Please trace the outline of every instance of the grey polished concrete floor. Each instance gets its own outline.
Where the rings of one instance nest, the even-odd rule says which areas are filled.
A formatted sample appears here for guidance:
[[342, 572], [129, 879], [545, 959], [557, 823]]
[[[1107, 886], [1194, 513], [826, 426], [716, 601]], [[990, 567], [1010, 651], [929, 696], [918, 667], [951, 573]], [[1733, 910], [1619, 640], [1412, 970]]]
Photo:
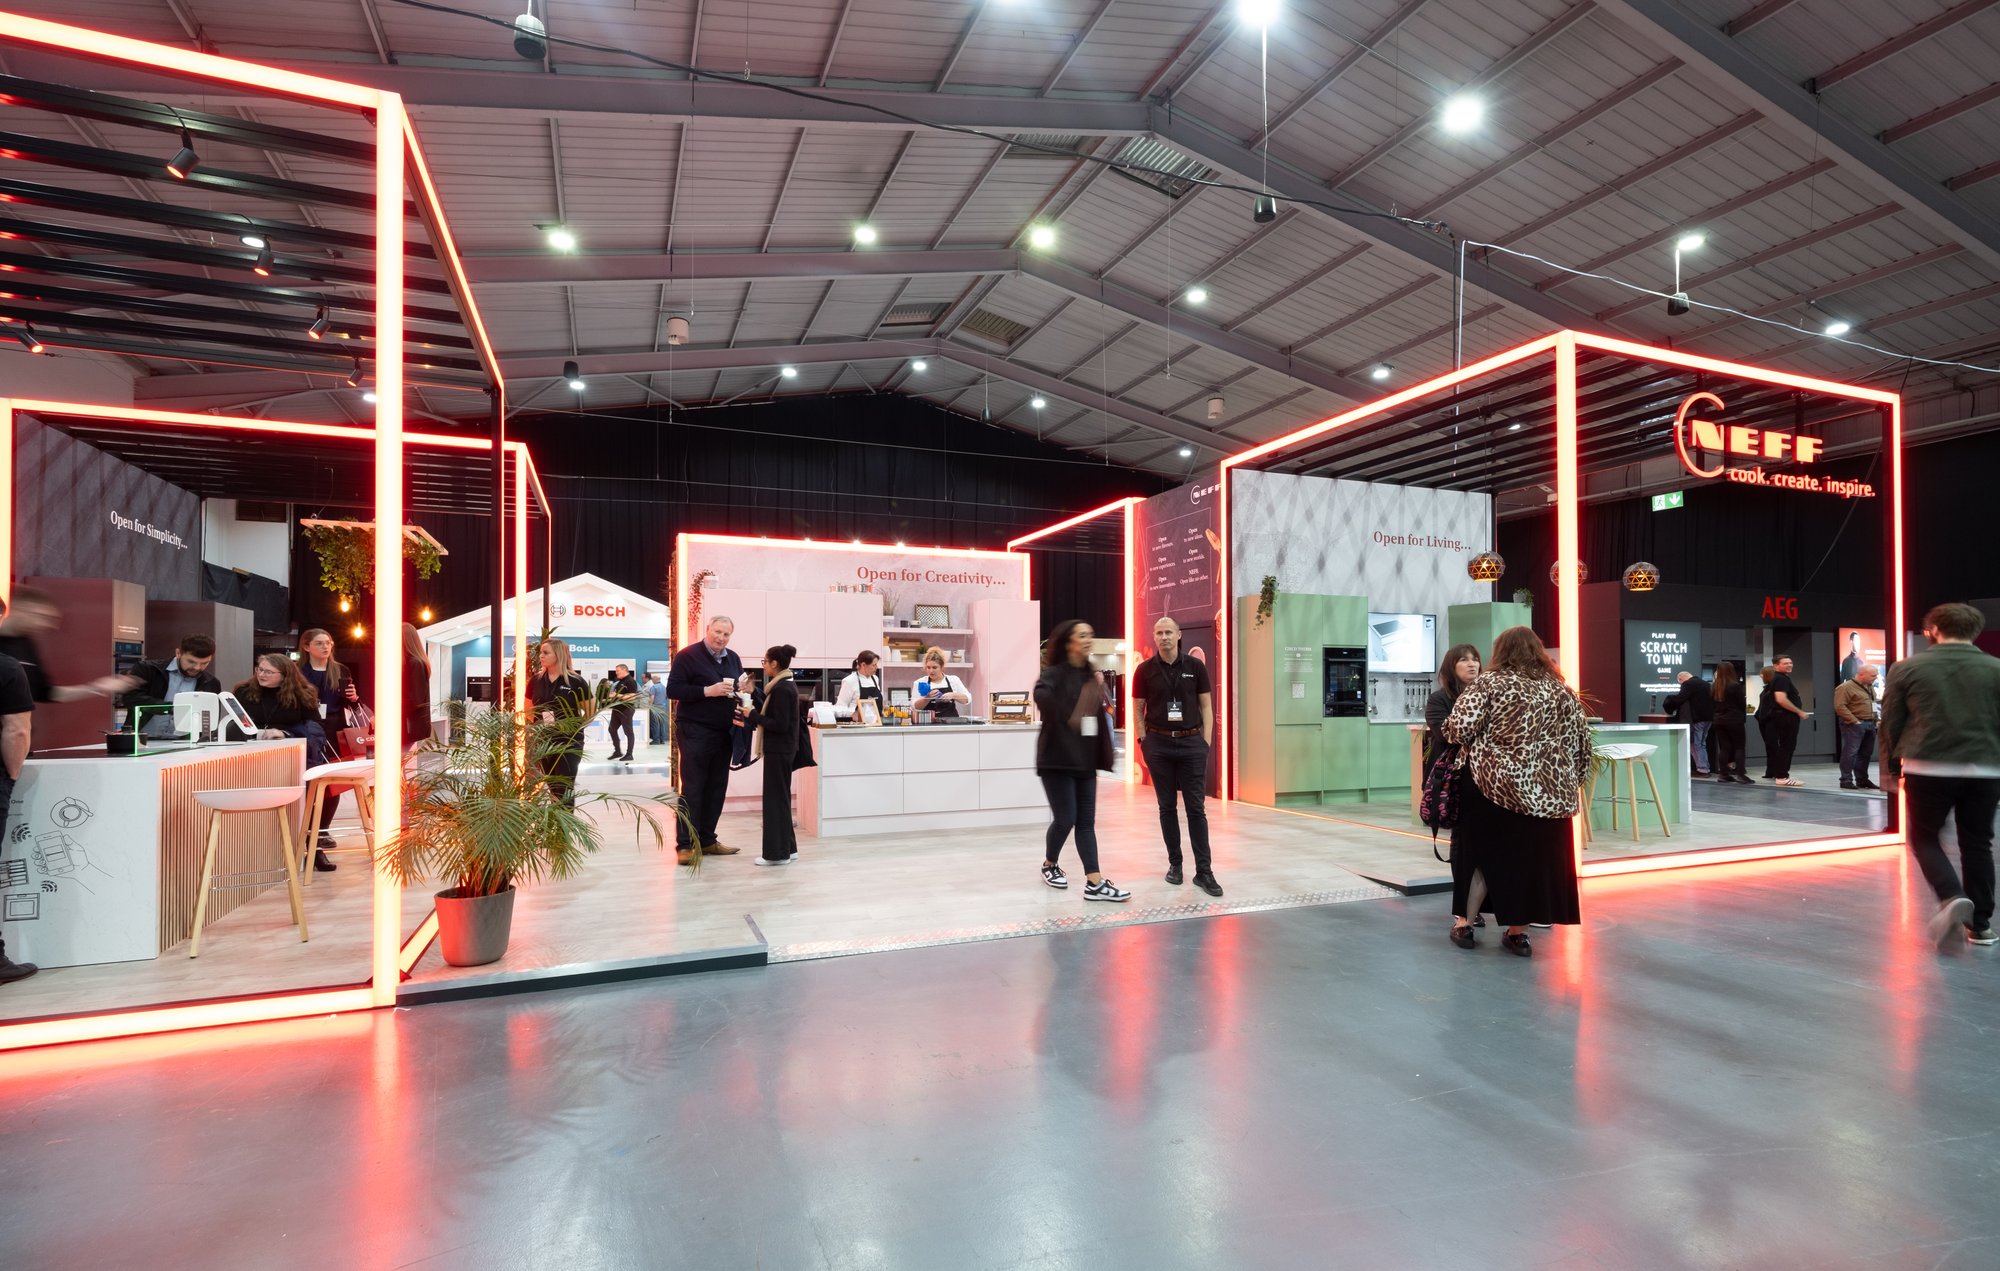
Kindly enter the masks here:
[[2000, 1211], [1995, 1210], [2000, 950], [1933, 951], [1920, 940], [1929, 897], [1898, 852], [1600, 880], [1588, 885], [1586, 927], [1538, 934], [1532, 961], [1447, 944], [1444, 897], [1390, 900], [903, 952], [0, 1057], [0, 1267], [423, 1268], [1447, 1268], [1460, 1266], [1989, 1268], [2000, 1265]]

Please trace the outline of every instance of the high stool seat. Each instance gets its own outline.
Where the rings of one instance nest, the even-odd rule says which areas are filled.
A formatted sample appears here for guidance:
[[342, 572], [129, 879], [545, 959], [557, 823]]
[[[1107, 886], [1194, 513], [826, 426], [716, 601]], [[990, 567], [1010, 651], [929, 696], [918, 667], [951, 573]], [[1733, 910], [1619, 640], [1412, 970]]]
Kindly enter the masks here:
[[[316, 842], [326, 796], [344, 789], [352, 789], [365, 841], [371, 853], [375, 845], [373, 825], [373, 777], [375, 766], [372, 760], [361, 759], [317, 765], [304, 772], [306, 813], [301, 852], [308, 851]], [[307, 886], [311, 885], [314, 874], [303, 870]]]
[[[309, 940], [291, 831], [290, 811], [304, 797], [302, 787], [286, 786], [197, 791], [194, 796], [197, 802], [212, 812], [188, 957], [198, 957], [210, 892], [225, 887], [264, 886], [264, 881], [245, 883], [221, 883], [216, 880], [214, 865], [223, 816], [270, 811], [276, 814], [279, 824], [281, 844], [280, 854], [293, 918], [302, 943]], [[242, 873], [264, 873], [268, 871], [242, 871]]]
[[[1611, 829], [1616, 830], [1619, 806], [1618, 791], [1618, 772], [1622, 765], [1625, 771], [1633, 842], [1640, 842], [1639, 810], [1640, 800], [1636, 794], [1637, 771], [1643, 771], [1652, 796], [1647, 801], [1654, 806], [1664, 835], [1670, 839], [1672, 835], [1649, 761], [1658, 748], [1651, 744], [1617, 743], [1593, 747], [1593, 757], [1606, 761], [1611, 777]], [[1593, 806], [1596, 777], [1594, 772], [1586, 793], [1585, 834], [1589, 837], [1589, 808]]]

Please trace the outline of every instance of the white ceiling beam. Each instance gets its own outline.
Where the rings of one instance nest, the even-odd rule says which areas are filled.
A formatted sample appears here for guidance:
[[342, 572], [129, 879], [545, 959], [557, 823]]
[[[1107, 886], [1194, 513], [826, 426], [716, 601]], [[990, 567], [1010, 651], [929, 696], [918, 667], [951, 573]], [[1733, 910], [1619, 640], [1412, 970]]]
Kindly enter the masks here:
[[1882, 196], [1900, 203], [1911, 219], [1942, 239], [1958, 242], [1987, 264], [2000, 269], [2000, 222], [1971, 206], [1899, 154], [1836, 112], [1825, 110], [1818, 98], [1756, 57], [1752, 50], [1670, 0], [1595, 0], [1601, 10], [1648, 42], [1675, 56], [1692, 69], [1716, 78], [1724, 90], [1743, 97], [1765, 115], [1770, 125], [1802, 148], [1835, 157], [1846, 171]]
[[819, 86], [824, 88], [828, 82], [840, 42], [854, 5], [854, 0], [844, 0], [835, 28], [831, 35], [827, 51], [822, 60], [821, 70], [817, 80]]
[[1098, 8], [1082, 29], [1073, 37], [1068, 49], [1056, 68], [1045, 82], [1041, 90], [1041, 95], [1046, 97], [1067, 72], [1076, 57], [1110, 11], [1117, 0], [1102, 0]]
[[1765, 0], [1724, 26], [1724, 31], [1732, 37], [1739, 36], [1778, 15], [1798, 2], [1798, 0]]
[[1966, 0], [1954, 7], [1905, 31], [1901, 34], [1854, 56], [1813, 78], [1807, 86], [1812, 93], [1820, 93], [1945, 32], [1979, 13], [1992, 9], [2000, 0]]
[[817, 281], [845, 278], [976, 275], [1011, 272], [1019, 266], [1020, 253], [1011, 249], [857, 252], [842, 249], [812, 252], [644, 253], [582, 253], [561, 256], [543, 253], [503, 256], [474, 256], [466, 261], [467, 273], [476, 288], [600, 283], [751, 281], [766, 279]]
[[2000, 101], [2000, 82], [1996, 82], [1929, 111], [1924, 112], [1886, 129], [1879, 135], [1879, 139], [1888, 145], [1900, 142], [1984, 106]]
[[932, 85], [932, 92], [941, 92], [974, 34], [990, 0], [975, 0], [974, 6], [965, 23], [946, 61]]
[[809, 130], [802, 127], [776, 194], [761, 246], [760, 251], [769, 252], [772, 239], [790, 186], [808, 140]]
[[1138, 91], [1137, 96], [1142, 101], [1152, 97], [1190, 49], [1206, 37], [1216, 24], [1221, 21], [1229, 10], [1232, 0], [1223, 0], [1211, 8], [1201, 21], [1196, 24], [1168, 58], [1164, 60]]
[[[1683, 280], [1683, 289], [1691, 292], [1695, 289], [1893, 216], [1901, 209], [1895, 203], [1884, 203], [1818, 229], [1726, 263]], [[1608, 322], [1659, 302], [1652, 296], [1642, 296], [1597, 313], [1600, 321]]]
[[381, 63], [385, 65], [395, 65], [397, 60], [389, 44], [375, 0], [357, 0]]
[[1429, 0], [1405, 0], [1403, 5], [1373, 30], [1360, 37], [1338, 36], [1349, 41], [1352, 46], [1296, 98], [1271, 118], [1268, 126], [1250, 137], [1245, 143], [1254, 147], [1262, 144], [1319, 98], [1338, 80], [1373, 51], [1374, 46], [1393, 37], [1398, 29], [1425, 7]]

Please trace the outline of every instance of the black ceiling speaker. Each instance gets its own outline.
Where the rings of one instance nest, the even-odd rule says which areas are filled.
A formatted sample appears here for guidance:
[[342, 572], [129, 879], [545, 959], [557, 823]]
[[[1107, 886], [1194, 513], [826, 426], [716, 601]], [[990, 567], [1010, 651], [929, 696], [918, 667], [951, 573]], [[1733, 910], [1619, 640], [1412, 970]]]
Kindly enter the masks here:
[[1261, 224], [1270, 222], [1276, 219], [1278, 212], [1276, 198], [1268, 194], [1263, 194], [1256, 197], [1253, 209], [1253, 218], [1255, 222]]

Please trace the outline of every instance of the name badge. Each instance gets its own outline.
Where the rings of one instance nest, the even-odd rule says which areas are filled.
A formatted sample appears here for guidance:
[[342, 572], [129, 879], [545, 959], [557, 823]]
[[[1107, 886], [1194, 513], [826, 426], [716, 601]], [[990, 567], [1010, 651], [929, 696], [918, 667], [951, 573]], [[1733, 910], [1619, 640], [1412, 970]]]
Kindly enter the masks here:
[[1177, 724], [1182, 722], [1184, 717], [1180, 701], [1176, 699], [1169, 704], [1166, 719], [1171, 723]]

